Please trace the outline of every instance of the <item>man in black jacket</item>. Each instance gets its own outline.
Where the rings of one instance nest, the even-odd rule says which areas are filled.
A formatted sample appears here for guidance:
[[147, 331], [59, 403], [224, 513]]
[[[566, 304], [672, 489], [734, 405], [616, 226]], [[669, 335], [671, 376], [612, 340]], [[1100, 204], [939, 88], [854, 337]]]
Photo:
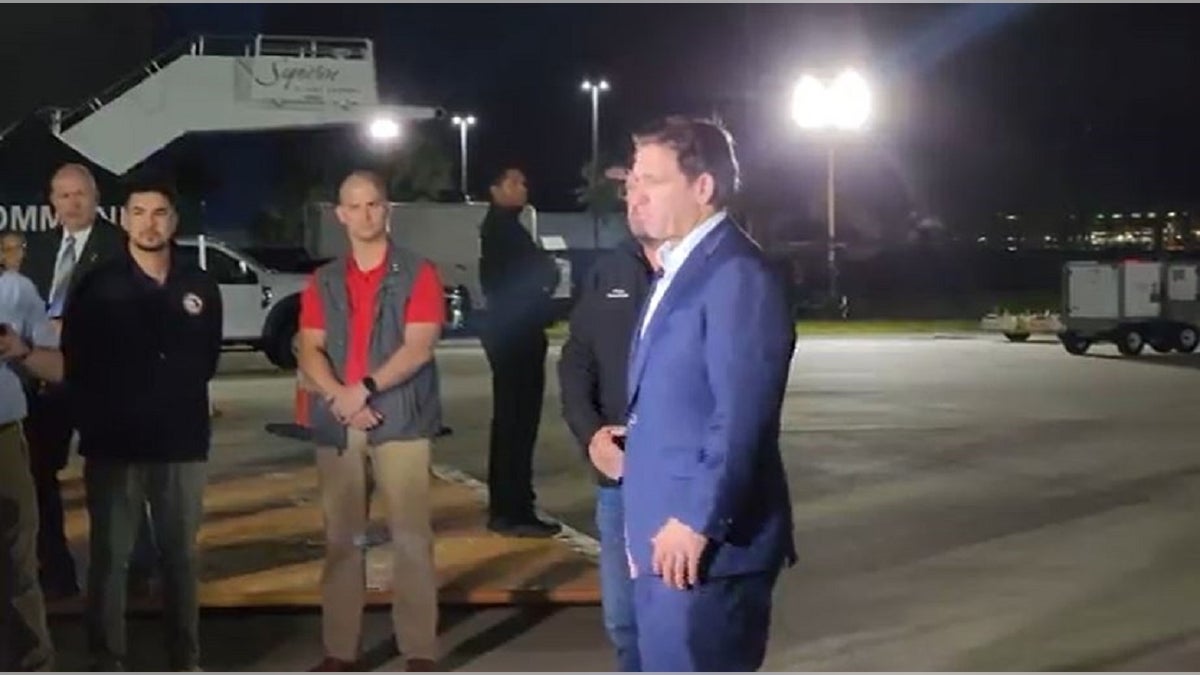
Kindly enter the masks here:
[[657, 242], [648, 238], [631, 218], [632, 237], [596, 261], [582, 287], [570, 319], [570, 334], [562, 350], [558, 368], [564, 419], [597, 472], [596, 524], [600, 534], [600, 567], [604, 626], [616, 651], [619, 671], [632, 672], [641, 671], [625, 539], [621, 485], [628, 357], [631, 340], [640, 311], [651, 288]]
[[500, 172], [491, 185], [491, 206], [481, 226], [480, 277], [487, 304], [487, 316], [481, 337], [492, 374], [493, 410], [490, 433], [488, 472], [490, 529], [505, 535], [548, 538], [561, 530], [558, 525], [540, 520], [535, 513], [535, 494], [532, 487], [532, 456], [538, 433], [544, 393], [547, 344], [545, 330], [551, 319], [551, 297], [559, 275], [554, 261], [540, 249], [518, 219], [528, 200], [524, 173], [510, 167]]
[[147, 183], [131, 187], [123, 223], [130, 237], [126, 253], [93, 270], [78, 285], [67, 308], [61, 344], [65, 362], [65, 380], [79, 434], [88, 512], [91, 525], [86, 619], [95, 670], [124, 670], [126, 587], [125, 571], [147, 503], [160, 549], [168, 655], [172, 671], [198, 669], [198, 566], [195, 541], [202, 518], [202, 502], [211, 437], [208, 384], [216, 372], [221, 346], [222, 306], [218, 287], [210, 275], [180, 259], [171, 243], [178, 223], [173, 190], [165, 184]]
[[[27, 273], [46, 302], [51, 321], [60, 322], [70, 295], [89, 271], [120, 255], [124, 249], [124, 237], [120, 229], [97, 214], [99, 194], [94, 177], [84, 165], [66, 163], [55, 172], [50, 182], [49, 197], [61, 235], [57, 246], [45, 246], [29, 251]], [[62, 387], [32, 381], [29, 414], [26, 424], [32, 472], [35, 480], [39, 515], [38, 548], [43, 590], [48, 599], [75, 596], [79, 591], [76, 569], [66, 541], [62, 498], [58, 474], [65, 467], [75, 426], [69, 418], [65, 392]]]

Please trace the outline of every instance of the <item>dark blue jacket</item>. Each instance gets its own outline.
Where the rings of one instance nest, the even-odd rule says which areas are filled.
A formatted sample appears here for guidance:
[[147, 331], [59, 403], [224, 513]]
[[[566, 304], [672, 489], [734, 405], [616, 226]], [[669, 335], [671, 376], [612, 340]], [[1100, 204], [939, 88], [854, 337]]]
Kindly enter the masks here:
[[756, 245], [728, 218], [702, 239], [676, 273], [634, 349], [629, 371], [628, 430], [623, 493], [630, 553], [639, 574], [651, 574], [652, 538], [671, 517], [711, 539], [701, 572], [705, 576], [730, 576], [776, 569], [795, 560], [790, 495], [779, 444], [781, 410], [796, 336], [781, 281]]

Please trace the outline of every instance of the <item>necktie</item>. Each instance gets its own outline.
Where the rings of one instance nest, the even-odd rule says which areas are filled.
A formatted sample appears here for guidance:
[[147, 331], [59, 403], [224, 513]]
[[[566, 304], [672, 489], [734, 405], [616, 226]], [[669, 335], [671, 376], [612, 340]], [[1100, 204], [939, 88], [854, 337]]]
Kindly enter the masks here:
[[48, 308], [49, 317], [56, 318], [61, 317], [71, 276], [76, 262], [75, 239], [73, 235], [69, 235], [65, 238], [64, 246], [56, 263]]

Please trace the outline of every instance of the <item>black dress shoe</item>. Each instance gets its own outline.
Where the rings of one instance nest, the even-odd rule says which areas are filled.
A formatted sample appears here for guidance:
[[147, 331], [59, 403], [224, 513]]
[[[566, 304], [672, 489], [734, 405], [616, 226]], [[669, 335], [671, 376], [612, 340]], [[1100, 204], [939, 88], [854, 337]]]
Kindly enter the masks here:
[[544, 521], [533, 515], [516, 519], [501, 517], [493, 517], [489, 519], [488, 529], [495, 533], [507, 536], [525, 538], [550, 538], [561, 532], [561, 524]]

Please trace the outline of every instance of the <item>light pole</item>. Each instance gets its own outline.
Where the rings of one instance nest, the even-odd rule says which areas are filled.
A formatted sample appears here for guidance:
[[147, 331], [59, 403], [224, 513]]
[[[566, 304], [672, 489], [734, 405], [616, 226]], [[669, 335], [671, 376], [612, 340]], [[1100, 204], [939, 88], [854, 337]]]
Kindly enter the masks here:
[[585, 80], [582, 84], [582, 91], [590, 93], [591, 101], [591, 155], [593, 179], [595, 178], [599, 160], [599, 97], [601, 92], [610, 90], [610, 86], [606, 79], [602, 79], [594, 83], [590, 80]]
[[[871, 112], [871, 96], [869, 87], [862, 75], [852, 69], [846, 69], [830, 82], [825, 82], [812, 75], [803, 75], [796, 84], [792, 96], [792, 118], [801, 129], [830, 132], [857, 132], [865, 127]], [[827, 182], [826, 189], [828, 236], [827, 256], [830, 298], [836, 303], [839, 299], [836, 251], [836, 225], [835, 138], [831, 136], [827, 138]]]
[[[584, 92], [590, 93], [591, 103], [591, 156], [589, 174], [589, 190], [594, 190], [599, 180], [599, 97], [601, 92], [610, 90], [610, 84], [603, 78], [596, 82], [589, 80], [584, 80], [581, 87]], [[593, 209], [593, 231], [594, 247], [599, 248], [599, 216]]]
[[457, 115], [452, 118], [452, 124], [457, 127], [459, 131], [460, 151], [460, 190], [465, 201], [469, 199], [468, 190], [468, 158], [467, 141], [468, 129], [476, 124], [476, 118], [472, 115], [461, 116]]

